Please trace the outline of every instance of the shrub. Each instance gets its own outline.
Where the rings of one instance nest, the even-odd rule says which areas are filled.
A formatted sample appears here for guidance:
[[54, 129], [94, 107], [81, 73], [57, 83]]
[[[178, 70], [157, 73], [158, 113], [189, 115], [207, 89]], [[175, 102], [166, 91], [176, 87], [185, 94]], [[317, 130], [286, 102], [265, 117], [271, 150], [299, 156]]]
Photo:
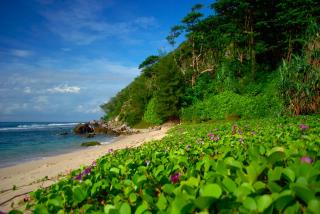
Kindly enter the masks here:
[[151, 98], [148, 104], [147, 103], [147, 107], [143, 117], [143, 121], [144, 121], [150, 124], [157, 125], [161, 124], [163, 122], [159, 116], [156, 112], [155, 109], [157, 104], [156, 99], [157, 98]]
[[252, 118], [272, 116], [278, 116], [282, 111], [282, 107], [281, 103], [277, 97], [273, 95], [267, 94], [263, 94], [256, 96], [240, 95], [229, 91], [227, 91], [217, 95], [213, 95], [209, 97], [203, 101], [198, 101], [193, 105], [189, 107], [182, 110], [182, 120], [189, 121], [201, 121], [223, 119], [231, 115], [237, 115], [242, 118]]
[[294, 56], [290, 63], [285, 61], [284, 60], [279, 70], [281, 75], [280, 92], [287, 108], [296, 115], [312, 113], [316, 113], [319, 112], [320, 100], [320, 72], [319, 68], [311, 66], [307, 61], [306, 57], [300, 56]]

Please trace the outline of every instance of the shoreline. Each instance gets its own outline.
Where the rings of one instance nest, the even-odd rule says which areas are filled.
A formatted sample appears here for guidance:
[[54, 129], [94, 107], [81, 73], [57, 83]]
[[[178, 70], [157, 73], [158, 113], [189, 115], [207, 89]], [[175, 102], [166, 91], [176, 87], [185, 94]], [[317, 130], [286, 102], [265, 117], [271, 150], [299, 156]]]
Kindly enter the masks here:
[[[15, 162], [11, 162], [8, 164], [6, 164], [0, 165], [0, 171], [3, 169], [17, 166], [22, 164], [26, 164], [31, 162], [44, 160], [50, 158], [66, 154], [74, 153], [74, 152], [86, 150], [94, 147], [84, 147], [80, 146], [81, 142], [80, 144], [79, 142], [79, 147], [66, 149], [65, 150], [55, 151], [51, 153], [44, 156], [40, 156], [29, 158], [24, 160], [20, 160]], [[120, 136], [112, 136], [109, 141], [105, 141], [101, 142], [101, 146], [113, 144], [114, 142], [118, 141], [118, 138], [122, 137]], [[90, 141], [90, 139], [87, 140]], [[1, 192], [1, 188], [0, 190]]]
[[153, 130], [136, 134], [116, 137], [112, 142], [98, 146], [91, 147], [63, 154], [48, 157], [43, 159], [35, 160], [8, 167], [0, 168], [0, 211], [7, 212], [12, 209], [11, 205], [13, 202], [13, 208], [21, 208], [20, 201], [30, 192], [42, 187], [47, 187], [55, 183], [60, 179], [66, 176], [70, 171], [78, 168], [83, 165], [88, 165], [102, 156], [108, 154], [108, 150], [112, 148], [114, 150], [137, 147], [148, 141], [161, 139], [165, 136], [168, 130], [173, 125], [163, 125], [160, 130]]

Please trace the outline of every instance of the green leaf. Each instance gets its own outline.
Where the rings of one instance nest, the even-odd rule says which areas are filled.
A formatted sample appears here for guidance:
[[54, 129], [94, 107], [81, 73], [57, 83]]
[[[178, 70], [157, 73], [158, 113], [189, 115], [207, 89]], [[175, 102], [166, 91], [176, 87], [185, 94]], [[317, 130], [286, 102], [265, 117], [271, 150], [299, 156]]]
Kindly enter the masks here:
[[286, 179], [290, 182], [294, 182], [295, 180], [295, 175], [294, 171], [288, 168], [287, 168], [283, 170], [283, 174]]
[[137, 197], [135, 193], [131, 193], [129, 196], [129, 200], [131, 204], [132, 203], [136, 202], [137, 198]]
[[121, 207], [120, 205], [119, 213], [124, 214], [131, 214], [131, 208], [129, 204], [127, 203], [122, 203]]
[[225, 177], [222, 183], [228, 191], [232, 193], [236, 190], [237, 186], [235, 182], [231, 179], [229, 177]]
[[224, 161], [226, 165], [231, 166], [236, 168], [240, 168], [241, 169], [242, 167], [242, 163], [238, 161], [234, 160], [234, 158], [232, 157], [227, 157]]
[[285, 152], [284, 154], [285, 149], [282, 147], [275, 147], [271, 149], [267, 154], [269, 161], [272, 163], [279, 162], [277, 161], [283, 160], [284, 156], [285, 158]]
[[212, 197], [217, 199], [221, 196], [222, 192], [222, 191], [219, 185], [217, 184], [208, 184], [204, 186], [201, 193], [201, 196], [206, 197]]
[[181, 185], [185, 184], [192, 187], [198, 187], [200, 180], [200, 178], [190, 177], [188, 180], [184, 181], [181, 182]]
[[278, 211], [279, 210], [284, 210], [288, 205], [292, 204], [292, 203], [294, 200], [293, 196], [289, 195], [282, 195], [284, 196], [280, 196], [275, 202], [275, 205]]
[[268, 173], [268, 180], [271, 181], [276, 181], [280, 180], [283, 169], [280, 167], [276, 167], [272, 170], [269, 170]]
[[49, 214], [48, 210], [47, 209], [44, 205], [40, 204], [36, 206], [34, 212], [34, 214]]
[[173, 192], [175, 190], [175, 186], [171, 184], [165, 184], [162, 188], [164, 192], [169, 194]]
[[315, 199], [314, 193], [309, 189], [305, 186], [294, 184], [296, 185], [293, 185], [292, 189], [293, 189], [297, 197], [298, 197], [306, 203], [307, 203], [312, 200]]
[[296, 203], [290, 206], [285, 209], [284, 214], [285, 214], [300, 213], [300, 209], [301, 211], [300, 206], [298, 203]]
[[257, 197], [257, 201], [258, 211], [261, 212], [262, 212], [270, 206], [272, 202], [272, 199], [270, 195], [262, 195], [264, 196], [259, 196]]
[[77, 186], [73, 188], [73, 198], [75, 202], [80, 203], [85, 199], [87, 195], [85, 190], [81, 187], [79, 186]]
[[258, 182], [255, 182], [253, 186], [256, 191], [258, 191], [262, 190], [266, 188], [266, 184], [260, 181], [256, 181]]
[[312, 212], [313, 213], [319, 213], [320, 209], [320, 201], [316, 199], [313, 199], [309, 201], [308, 206], [308, 211]]
[[244, 201], [243, 203], [244, 207], [251, 211], [255, 211], [257, 209], [257, 205], [255, 200], [253, 198], [249, 197], [247, 197]]
[[108, 204], [104, 206], [104, 213], [107, 214], [112, 214], [116, 213], [116, 209], [114, 205]]
[[215, 199], [211, 197], [203, 197], [201, 196], [199, 197], [195, 200], [194, 201], [195, 206], [199, 208], [200, 209], [204, 209], [209, 208], [212, 203]]
[[167, 206], [167, 200], [163, 194], [160, 194], [158, 201], [156, 204], [160, 211], [161, 210], [165, 210]]
[[110, 169], [110, 172], [112, 172], [116, 174], [119, 174], [120, 173], [120, 169], [114, 167]]
[[143, 203], [139, 206], [138, 206], [137, 210], [136, 208], [135, 214], [141, 214], [148, 210], [148, 206], [144, 203]]

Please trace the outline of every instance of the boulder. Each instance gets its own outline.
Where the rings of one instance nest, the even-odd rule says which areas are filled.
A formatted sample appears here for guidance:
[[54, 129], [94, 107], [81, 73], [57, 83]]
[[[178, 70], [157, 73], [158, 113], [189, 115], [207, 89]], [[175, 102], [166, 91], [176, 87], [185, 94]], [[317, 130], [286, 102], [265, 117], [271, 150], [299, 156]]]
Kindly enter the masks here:
[[79, 124], [74, 127], [74, 132], [77, 134], [84, 134], [93, 133], [94, 131], [93, 127], [88, 123], [83, 123], [85, 124]]

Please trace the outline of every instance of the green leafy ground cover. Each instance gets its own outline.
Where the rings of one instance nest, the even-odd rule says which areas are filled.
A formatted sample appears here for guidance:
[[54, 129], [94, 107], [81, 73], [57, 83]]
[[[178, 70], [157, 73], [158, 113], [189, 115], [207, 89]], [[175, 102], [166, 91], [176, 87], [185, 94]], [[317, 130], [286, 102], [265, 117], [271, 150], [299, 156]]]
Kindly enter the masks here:
[[39, 189], [31, 195], [33, 199], [28, 202], [27, 206], [36, 213], [117, 213], [123, 214], [130, 213], [234, 213], [319, 213], [320, 207], [320, 115], [300, 117], [265, 119], [179, 125], [171, 130], [169, 135], [160, 141], [153, 141], [139, 148], [111, 151], [92, 165], [75, 171], [67, 178], [47, 189]]

